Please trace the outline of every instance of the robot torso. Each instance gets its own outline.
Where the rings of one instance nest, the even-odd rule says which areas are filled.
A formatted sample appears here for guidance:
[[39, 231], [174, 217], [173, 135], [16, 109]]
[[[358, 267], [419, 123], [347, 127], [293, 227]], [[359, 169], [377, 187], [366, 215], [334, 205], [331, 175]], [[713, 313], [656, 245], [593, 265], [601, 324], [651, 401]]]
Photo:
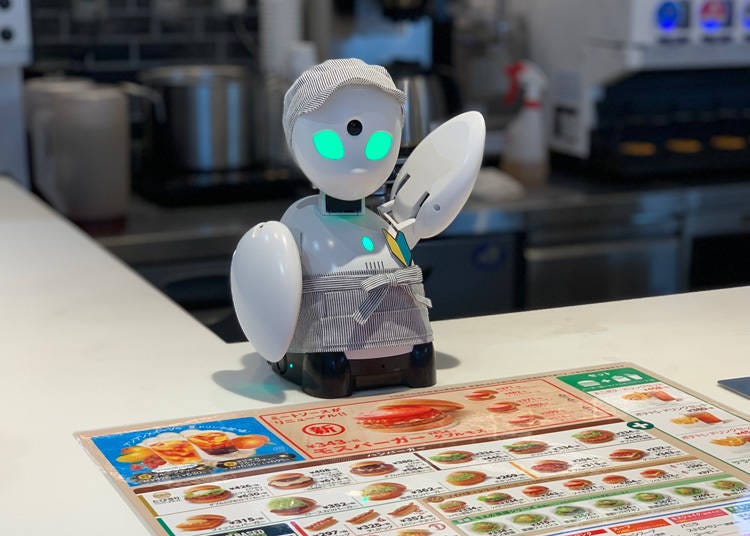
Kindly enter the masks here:
[[389, 225], [379, 215], [368, 209], [357, 215], [328, 215], [321, 212], [319, 196], [310, 196], [297, 201], [286, 211], [281, 220], [290, 230], [299, 248], [303, 277], [360, 271], [376, 272], [383, 271], [392, 271], [404, 267], [394, 256], [387, 244], [384, 234]]

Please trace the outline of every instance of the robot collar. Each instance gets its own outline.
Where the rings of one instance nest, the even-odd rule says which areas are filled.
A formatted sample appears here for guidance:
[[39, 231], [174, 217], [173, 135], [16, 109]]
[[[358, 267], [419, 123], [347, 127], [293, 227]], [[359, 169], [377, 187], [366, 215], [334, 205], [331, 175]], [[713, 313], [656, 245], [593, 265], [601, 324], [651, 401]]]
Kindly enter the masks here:
[[321, 213], [324, 215], [347, 215], [351, 216], [360, 215], [364, 213], [365, 206], [364, 199], [355, 200], [351, 201], [343, 200], [322, 193], [320, 197], [321, 201]]

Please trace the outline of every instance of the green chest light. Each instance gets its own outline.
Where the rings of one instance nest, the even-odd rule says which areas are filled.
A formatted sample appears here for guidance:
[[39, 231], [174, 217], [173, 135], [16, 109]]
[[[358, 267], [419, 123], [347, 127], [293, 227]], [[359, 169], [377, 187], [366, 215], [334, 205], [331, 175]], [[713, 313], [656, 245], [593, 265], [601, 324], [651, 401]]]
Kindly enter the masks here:
[[361, 239], [361, 244], [364, 249], [368, 252], [372, 252], [374, 249], [374, 244], [373, 240], [369, 237], [364, 235]]

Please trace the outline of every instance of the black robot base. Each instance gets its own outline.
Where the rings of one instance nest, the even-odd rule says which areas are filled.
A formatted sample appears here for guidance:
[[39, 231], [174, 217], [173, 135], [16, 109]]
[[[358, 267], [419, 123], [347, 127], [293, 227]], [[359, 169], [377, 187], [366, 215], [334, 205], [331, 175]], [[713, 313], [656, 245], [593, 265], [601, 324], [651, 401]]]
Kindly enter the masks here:
[[436, 373], [433, 343], [414, 345], [412, 352], [381, 358], [348, 360], [343, 352], [301, 353], [289, 353], [279, 362], [269, 364], [276, 373], [286, 379], [301, 386], [305, 393], [321, 398], [337, 398], [350, 396], [354, 391], [378, 387], [396, 385], [405, 385], [411, 387], [426, 387], [436, 384]]

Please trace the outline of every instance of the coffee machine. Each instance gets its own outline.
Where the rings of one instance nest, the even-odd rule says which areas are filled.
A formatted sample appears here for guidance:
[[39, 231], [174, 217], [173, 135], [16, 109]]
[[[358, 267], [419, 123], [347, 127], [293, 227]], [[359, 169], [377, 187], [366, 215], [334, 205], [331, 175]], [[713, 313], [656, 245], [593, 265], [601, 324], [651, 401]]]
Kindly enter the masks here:
[[26, 187], [29, 187], [29, 180], [26, 139], [25, 134], [23, 99], [23, 67], [31, 62], [31, 37], [29, 17], [29, 4], [27, 0], [0, 1], [0, 175], [9, 175]]
[[332, 57], [356, 57], [368, 63], [386, 66], [396, 85], [408, 96], [404, 108], [404, 124], [399, 155], [394, 171], [384, 185], [371, 199], [383, 200], [401, 167], [418, 143], [436, 126], [459, 110], [458, 89], [453, 81], [452, 62], [452, 21], [448, 13], [448, 0], [429, 1], [423, 0], [339, 0], [334, 3], [334, 32], [330, 44]]
[[432, 18], [428, 16], [425, 0], [353, 0], [335, 2], [335, 34], [331, 43], [333, 57], [356, 57], [370, 64], [387, 65], [397, 60], [416, 63], [427, 69], [432, 68]]
[[512, 0], [511, 11], [523, 17], [528, 27], [530, 58], [546, 71], [550, 79], [549, 103], [551, 116], [549, 137], [551, 149], [566, 161], [608, 175], [635, 177], [662, 174], [686, 174], [750, 168], [750, 9], [750, 0], [533, 0]]

